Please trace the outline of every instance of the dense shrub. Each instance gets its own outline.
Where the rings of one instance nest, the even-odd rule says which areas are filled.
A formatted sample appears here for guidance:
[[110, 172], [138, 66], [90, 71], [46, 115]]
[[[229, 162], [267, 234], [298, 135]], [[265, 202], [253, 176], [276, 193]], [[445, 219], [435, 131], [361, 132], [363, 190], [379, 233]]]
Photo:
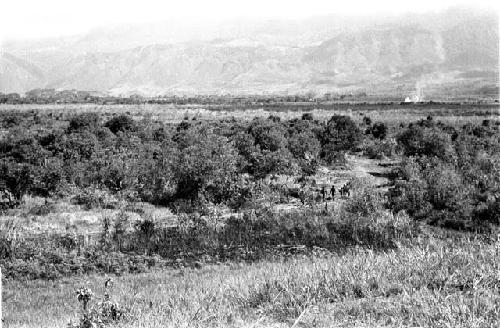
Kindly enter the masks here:
[[413, 126], [400, 133], [397, 137], [397, 141], [401, 145], [406, 156], [433, 156], [449, 161], [453, 159], [454, 151], [450, 135], [434, 127], [429, 128], [417, 126]]
[[344, 206], [344, 210], [348, 213], [364, 217], [366, 217], [372, 214], [380, 211], [383, 207], [383, 199], [381, 195], [377, 192], [371, 188], [363, 188], [358, 192], [354, 192], [352, 198], [351, 196]]
[[472, 206], [469, 189], [461, 180], [456, 171], [448, 167], [435, 167], [426, 170], [424, 180], [403, 181], [396, 184], [395, 188], [391, 191], [389, 199], [394, 210], [404, 210], [414, 217], [432, 224], [441, 225], [451, 220], [463, 223], [459, 225], [465, 228], [471, 220]]
[[298, 159], [314, 159], [318, 158], [321, 148], [320, 142], [315, 136], [312, 131], [298, 133], [293, 135], [288, 138], [288, 148], [293, 156]]
[[16, 112], [2, 112], [4, 111], [0, 112], [0, 127], [5, 128], [10, 128], [21, 125], [25, 122], [26, 118], [22, 113]]
[[391, 207], [394, 211], [400, 211], [404, 210], [413, 217], [419, 219], [424, 219], [433, 208], [428, 200], [427, 188], [428, 188], [426, 181], [415, 180], [410, 181], [397, 181], [394, 188], [389, 191], [389, 199]]
[[371, 133], [375, 139], [376, 138], [382, 140], [386, 138], [387, 134], [387, 126], [383, 123], [375, 123], [371, 128]]
[[387, 139], [385, 140], [369, 140], [365, 141], [364, 147], [364, 153], [369, 157], [375, 159], [393, 158], [397, 152], [397, 144], [394, 139]]
[[40, 131], [10, 128], [7, 136], [0, 141], [0, 155], [5, 172], [1, 185], [2, 199], [12, 198], [11, 206], [16, 206], [23, 195], [28, 194], [48, 196], [58, 193], [69, 186], [75, 190], [81, 203], [87, 206], [105, 206], [91, 197], [83, 197], [91, 188], [112, 194], [117, 197], [169, 206], [183, 203], [187, 200], [193, 204], [192, 209], [201, 204], [223, 203], [231, 207], [246, 203], [245, 197], [255, 197], [249, 186], [271, 174], [290, 174], [313, 175], [320, 164], [322, 154], [324, 159], [340, 158], [350, 145], [345, 144], [344, 136], [349, 135], [355, 126], [349, 118], [335, 117], [330, 121], [330, 129], [313, 120], [311, 115], [305, 115], [303, 119], [284, 121], [273, 116], [266, 119], [256, 119], [250, 122], [237, 122], [233, 120], [206, 123], [183, 120], [180, 124], [164, 124], [147, 118], [137, 123], [127, 115], [114, 116], [101, 126], [101, 117], [95, 113], [84, 113], [70, 117], [67, 129], [49, 125], [52, 116], [47, 115], [40, 123], [45, 124], [46, 129]]
[[251, 160], [252, 170], [251, 172], [254, 177], [261, 179], [265, 177], [270, 174], [288, 174], [292, 175], [299, 172], [299, 168], [294, 160], [292, 155], [288, 149], [285, 148], [278, 151], [263, 151], [255, 154], [255, 156]]
[[191, 145], [181, 150], [176, 164], [177, 170], [175, 176], [177, 181], [177, 187], [176, 194], [177, 198], [194, 199], [202, 195], [208, 200], [215, 203], [221, 203], [231, 198], [235, 183], [237, 179], [237, 175], [238, 153], [227, 138], [215, 135], [211, 130], [198, 130], [197, 140]]
[[116, 208], [118, 205], [118, 200], [114, 197], [108, 191], [94, 188], [85, 188], [75, 195], [74, 194], [73, 200], [76, 204], [81, 205], [86, 209], [101, 208]]
[[94, 130], [98, 128], [100, 124], [100, 116], [96, 113], [83, 113], [75, 116], [71, 118], [69, 123], [68, 130], [69, 133], [75, 132], [79, 132], [85, 130]]
[[110, 131], [114, 133], [132, 131], [130, 132], [136, 131], [137, 127], [136, 123], [130, 116], [126, 115], [120, 115], [111, 119], [105, 123], [105, 127], [109, 128]]
[[389, 195], [391, 206], [394, 210], [404, 209], [413, 217], [430, 223], [457, 229], [487, 229], [489, 224], [498, 224], [498, 195], [500, 195], [500, 159], [498, 155], [500, 139], [487, 127], [479, 127], [486, 129], [478, 134], [476, 128], [467, 124], [461, 131], [450, 129], [444, 125], [427, 120], [414, 125], [401, 133], [398, 139], [406, 155], [411, 157], [403, 161], [398, 177], [402, 180], [398, 180]]
[[349, 116], [333, 116], [328, 122], [321, 137], [322, 151], [322, 157], [327, 158], [331, 157], [333, 153], [340, 152], [344, 152], [352, 149], [358, 146], [362, 139], [362, 134], [354, 121]]
[[319, 140], [315, 136], [312, 131], [308, 131], [295, 134], [289, 137], [288, 142], [288, 148], [292, 156], [297, 160], [303, 174], [307, 175], [311, 175], [315, 173], [319, 163], [319, 158], [321, 147]]
[[285, 131], [282, 124], [277, 121], [273, 120], [268, 120], [256, 119], [249, 125], [249, 132], [255, 139], [255, 143], [259, 146], [261, 150], [276, 151], [282, 148], [286, 147], [287, 142], [285, 136]]
[[57, 140], [57, 144], [55, 146], [55, 151], [62, 156], [63, 160], [78, 161], [89, 160], [99, 149], [99, 142], [95, 135], [88, 131], [84, 131], [80, 132], [74, 133], [62, 136], [60, 140]]
[[312, 121], [314, 118], [312, 113], [304, 113], [303, 115], [302, 113], [301, 119], [304, 120]]
[[30, 191], [34, 184], [34, 176], [31, 166], [26, 164], [19, 164], [5, 161], [0, 164], [0, 192], [2, 192], [2, 198], [7, 197], [6, 201], [1, 203], [9, 207], [13, 207], [18, 205], [23, 195]]

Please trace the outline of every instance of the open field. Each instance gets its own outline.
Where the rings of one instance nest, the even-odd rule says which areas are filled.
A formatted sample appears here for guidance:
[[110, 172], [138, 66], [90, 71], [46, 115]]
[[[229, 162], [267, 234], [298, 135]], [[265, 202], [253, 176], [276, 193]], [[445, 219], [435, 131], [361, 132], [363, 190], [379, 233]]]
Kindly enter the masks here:
[[238, 109], [222, 108], [206, 105], [157, 105], [153, 104], [135, 105], [97, 105], [93, 104], [61, 105], [56, 104], [48, 105], [0, 105], [0, 112], [13, 110], [23, 112], [36, 112], [42, 114], [49, 114], [56, 118], [64, 119], [77, 113], [88, 112], [94, 112], [106, 117], [114, 114], [125, 113], [130, 115], [137, 119], [147, 118], [153, 120], [157, 120], [167, 123], [178, 123], [186, 118], [204, 120], [215, 120], [233, 118], [240, 120], [250, 120], [256, 117], [266, 117], [270, 115], [277, 115], [284, 119], [300, 118], [304, 112], [311, 112], [317, 119], [326, 120], [333, 115], [351, 115], [356, 122], [360, 123], [364, 115], [372, 117], [375, 121], [379, 121], [396, 126], [403, 123], [424, 119], [430, 115], [443, 122], [455, 125], [462, 125], [468, 123], [480, 124], [484, 119], [500, 120], [500, 105], [496, 103], [479, 104], [475, 103], [452, 104], [428, 104], [424, 105], [414, 104], [403, 105], [397, 104], [380, 105], [376, 103], [372, 104], [356, 104], [343, 103], [326, 106], [321, 106], [314, 104], [308, 104], [301, 106], [294, 105], [275, 107], [258, 106]]

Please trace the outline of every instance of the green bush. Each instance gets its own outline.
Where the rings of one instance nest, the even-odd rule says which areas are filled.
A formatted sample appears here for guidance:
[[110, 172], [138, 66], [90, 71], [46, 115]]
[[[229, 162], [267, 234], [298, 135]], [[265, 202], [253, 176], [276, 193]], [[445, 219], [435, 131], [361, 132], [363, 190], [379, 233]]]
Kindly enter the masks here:
[[359, 146], [362, 140], [363, 136], [355, 122], [349, 116], [333, 116], [328, 122], [321, 136], [322, 152], [322, 158], [329, 159], [327, 158], [332, 158], [333, 154], [349, 151]]
[[488, 229], [488, 224], [498, 224], [498, 214], [497, 200], [500, 193], [500, 161], [498, 157], [499, 143], [498, 139], [487, 133], [474, 135], [474, 128], [468, 126], [454, 136], [452, 141], [447, 133], [439, 130], [448, 130], [443, 124], [426, 123], [411, 127], [398, 137], [404, 149], [405, 153], [414, 157], [405, 158], [395, 179], [399, 177], [389, 194], [389, 200], [392, 210], [405, 210], [413, 217], [419, 220], [424, 220], [429, 223], [450, 228], [479, 230]]
[[119, 202], [118, 202], [117, 198], [104, 189], [90, 188], [86, 188], [81, 190], [80, 190], [78, 194], [74, 195], [73, 200], [77, 205], [83, 205], [86, 209], [101, 208], [116, 208]]
[[216, 203], [222, 203], [230, 199], [237, 179], [239, 156], [236, 150], [227, 138], [215, 135], [212, 131], [199, 131], [196, 141], [191, 145], [181, 150], [177, 162], [175, 164], [174, 173], [177, 183], [176, 194], [176, 198], [187, 199], [193, 200], [202, 195], [211, 202]]
[[344, 210], [348, 213], [353, 214], [360, 216], [367, 217], [371, 214], [380, 211], [383, 207], [383, 199], [382, 195], [371, 188], [364, 188], [358, 192], [353, 192], [353, 194], [348, 200], [344, 206]]
[[283, 148], [287, 146], [287, 141], [285, 137], [285, 131], [283, 125], [278, 121], [273, 120], [269, 120], [255, 119], [250, 125], [248, 131], [255, 139], [255, 144], [260, 147], [261, 150], [274, 152]]
[[25, 123], [26, 119], [26, 115], [22, 113], [13, 111], [5, 111], [7, 112], [2, 111], [1, 113], [0, 111], [0, 126], [3, 128], [10, 128], [23, 125]]
[[384, 123], [376, 122], [371, 128], [371, 134], [372, 134], [374, 138], [382, 140], [386, 138], [387, 134], [387, 127]]
[[4, 161], [0, 165], [0, 191], [2, 194], [2, 198], [6, 199], [2, 201], [2, 205], [11, 208], [19, 205], [21, 200], [24, 195], [31, 191], [35, 183], [35, 177], [34, 168], [28, 164], [21, 164], [9, 161]]
[[388, 195], [390, 207], [391, 207], [393, 211], [405, 211], [413, 217], [420, 220], [425, 219], [432, 209], [432, 206], [428, 199], [427, 189], [428, 187], [426, 182], [421, 180], [405, 181], [397, 181], [394, 187], [390, 190]]
[[120, 115], [111, 119], [105, 123], [105, 127], [109, 128], [110, 131], [116, 134], [116, 133], [121, 132], [133, 132], [137, 130], [137, 125], [136, 123], [130, 116], [126, 115]]
[[373, 140], [365, 141], [364, 149], [364, 153], [370, 158], [375, 159], [394, 158], [397, 153], [397, 144], [394, 139], [387, 139], [385, 140]]
[[321, 144], [312, 130], [306, 130], [306, 131], [295, 133], [291, 135], [288, 139], [288, 148], [290, 152], [294, 158], [297, 162], [301, 170], [304, 175], [311, 175], [315, 174], [317, 169], [319, 165], [319, 157], [321, 149]]
[[88, 130], [92, 131], [98, 128], [100, 124], [100, 116], [96, 113], [84, 113], [73, 116], [70, 120], [68, 128], [68, 133], [79, 132], [84, 130]]
[[434, 127], [429, 128], [418, 126], [413, 126], [400, 133], [397, 137], [397, 141], [402, 147], [403, 151], [406, 156], [422, 156], [437, 157], [446, 161], [452, 161], [455, 154], [450, 135]]
[[312, 121], [314, 118], [312, 113], [304, 113], [303, 115], [302, 113], [301, 119], [303, 120]]

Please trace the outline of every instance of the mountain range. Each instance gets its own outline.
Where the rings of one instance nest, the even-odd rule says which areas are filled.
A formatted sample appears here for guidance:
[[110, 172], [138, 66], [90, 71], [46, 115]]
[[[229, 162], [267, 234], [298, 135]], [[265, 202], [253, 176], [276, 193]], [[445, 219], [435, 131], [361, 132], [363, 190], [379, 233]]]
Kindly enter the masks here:
[[464, 8], [453, 8], [439, 13], [397, 15], [378, 17], [345, 17], [333, 15], [297, 20], [246, 19], [198, 24], [191, 22], [175, 21], [96, 28], [83, 35], [39, 40], [4, 42], [0, 48], [0, 92], [24, 92], [36, 88], [72, 89], [105, 92], [117, 95], [141, 94], [145, 95], [170, 94], [289, 94], [310, 91], [321, 93], [342, 93], [362, 91], [371, 94], [407, 94], [424, 91], [427, 96], [448, 93], [452, 96], [461, 93], [473, 94], [499, 85], [499, 30], [497, 13]]

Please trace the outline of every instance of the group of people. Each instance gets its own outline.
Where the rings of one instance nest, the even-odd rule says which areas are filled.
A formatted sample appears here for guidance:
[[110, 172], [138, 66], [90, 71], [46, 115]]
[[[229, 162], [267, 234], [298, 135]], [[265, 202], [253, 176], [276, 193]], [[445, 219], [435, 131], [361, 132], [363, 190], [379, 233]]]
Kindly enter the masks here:
[[304, 181], [301, 186], [302, 187], [290, 188], [286, 183], [279, 185], [282, 190], [283, 194], [286, 198], [286, 202], [290, 201], [289, 197], [294, 197], [300, 199], [303, 204], [305, 204], [308, 197], [312, 197], [317, 203], [320, 199], [324, 202], [329, 201], [335, 201], [337, 193], [342, 197], [350, 196], [350, 192], [352, 187], [350, 182], [348, 182], [338, 189], [332, 184], [329, 188], [327, 185], [323, 185], [321, 188], [315, 189], [308, 189]]
[[[348, 182], [339, 189], [339, 193], [341, 197], [349, 196], [351, 187], [350, 182]], [[326, 186], [321, 187], [321, 193], [323, 202], [327, 200], [328, 198], [328, 190]], [[329, 191], [331, 196], [331, 200], [333, 201], [335, 200], [336, 190], [335, 185], [332, 185]]]

